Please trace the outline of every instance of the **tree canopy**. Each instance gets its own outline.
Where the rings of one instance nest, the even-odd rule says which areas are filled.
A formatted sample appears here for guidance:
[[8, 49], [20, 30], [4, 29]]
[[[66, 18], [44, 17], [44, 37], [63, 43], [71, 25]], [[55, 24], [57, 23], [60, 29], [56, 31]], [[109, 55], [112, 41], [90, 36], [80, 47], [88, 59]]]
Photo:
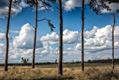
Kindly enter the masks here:
[[118, 7], [119, 3], [119, 0], [91, 0], [89, 4], [90, 8], [93, 9], [94, 12], [95, 10], [96, 14], [109, 13], [117, 13], [119, 10], [119, 5]]

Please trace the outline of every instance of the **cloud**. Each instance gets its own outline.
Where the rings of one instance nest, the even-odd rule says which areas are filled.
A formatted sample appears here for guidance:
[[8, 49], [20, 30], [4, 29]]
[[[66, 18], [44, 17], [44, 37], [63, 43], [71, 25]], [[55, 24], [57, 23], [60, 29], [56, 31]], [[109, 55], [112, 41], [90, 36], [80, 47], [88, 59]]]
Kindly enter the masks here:
[[[21, 57], [32, 59], [33, 48], [34, 36], [34, 28], [28, 23], [22, 26], [20, 31], [12, 31], [9, 33], [13, 33], [9, 36], [12, 37], [14, 38], [12, 40], [10, 37], [10, 41], [9, 54], [9, 62], [21, 62]], [[6, 42], [5, 37], [5, 33], [0, 33], [0, 62], [4, 63], [2, 62], [4, 62], [4, 56], [6, 49], [5, 40]], [[36, 49], [36, 55], [41, 56], [47, 55], [46, 54], [41, 52], [44, 50], [46, 49], [44, 49], [39, 37], [37, 37], [37, 39], [36, 44], [37, 42]], [[13, 34], [16, 34], [16, 33], [18, 34], [13, 36]], [[38, 52], [41, 51], [40, 53]]]
[[[78, 7], [81, 7], [82, 5], [82, 0], [66, 0], [68, 1], [64, 1], [64, 6], [65, 10], [69, 11]], [[101, 9], [103, 10], [100, 11], [103, 13], [116, 13], [119, 9], [119, 3], [113, 3], [105, 2], [106, 5], [110, 7], [108, 8], [112, 9], [110, 11], [106, 9], [103, 9], [101, 8], [103, 7], [100, 7], [100, 6], [99, 0], [95, 0], [99, 3], [98, 5], [95, 5], [95, 7], [99, 6], [100, 8]], [[90, 1], [91, 0], [85, 0], [85, 4], [88, 4]]]
[[63, 39], [64, 43], [68, 44], [77, 43], [79, 39], [79, 35], [78, 31], [71, 31], [67, 29], [65, 29], [63, 33]]
[[[104, 3], [103, 3], [99, 0], [95, 0], [95, 3], [91, 3], [93, 4], [93, 7], [96, 7], [94, 8], [98, 10], [102, 13], [116, 13], [119, 9], [119, 3], [114, 3], [116, 2], [109, 3], [109, 1], [104, 1]], [[108, 10], [106, 6], [105, 8], [104, 5], [108, 6]]]
[[[33, 48], [34, 38], [34, 30], [32, 26], [28, 23], [22, 26], [18, 36], [15, 37], [13, 41], [13, 46], [16, 48], [28, 49], [32, 49]], [[37, 42], [36, 48], [38, 48], [42, 47], [42, 44], [38, 38], [37, 39], [36, 44]]]
[[[23, 57], [24, 58], [28, 58], [30, 61], [31, 63], [32, 59], [33, 49], [25, 49], [15, 48], [11, 48], [9, 54], [9, 62], [13, 62], [11, 63], [16, 62], [21, 62], [21, 58]], [[44, 48], [37, 48], [36, 51], [35, 56], [36, 54], [36, 62], [40, 61], [40, 62], [44, 61], [45, 62], [51, 61], [53, 59], [54, 60], [55, 59], [57, 54], [56, 54], [55, 50], [51, 49], [50, 52], [48, 49]], [[54, 57], [52, 59], [52, 56], [56, 56]]]
[[[112, 38], [111, 34], [112, 36], [111, 31], [112, 33], [112, 29], [111, 25], [107, 25], [107, 26], [100, 28], [95, 27], [91, 30], [89, 31], [85, 31], [85, 50], [91, 52], [96, 52], [106, 50], [110, 50], [112, 47], [112, 41], [111, 36]], [[119, 48], [119, 40], [118, 42], [119, 36], [119, 26], [116, 26], [115, 29], [115, 48]], [[76, 45], [76, 49], [82, 50], [81, 49], [81, 43], [79, 43]]]
[[[68, 10], [66, 11], [71, 10], [77, 7], [81, 7], [82, 5], [82, 0], [67, 0], [66, 2], [65, 0], [65, 4], [64, 6], [65, 10]], [[90, 0], [85, 0], [85, 4], [88, 4]]]
[[[107, 4], [111, 10], [110, 12], [112, 13], [116, 13], [119, 9], [119, 3], [110, 3], [112, 4], [107, 3]], [[108, 11], [107, 10], [107, 12], [108, 12]]]
[[9, 53], [10, 59], [18, 59], [16, 58], [20, 59], [21, 57], [28, 58], [30, 57], [31, 59], [33, 51], [32, 49], [26, 49], [14, 48], [10, 48], [10, 52]]
[[80, 0], [69, 0], [65, 2], [65, 7], [64, 5], [65, 9], [66, 10], [70, 10], [76, 7], [82, 6], [81, 5]]
[[[23, 8], [27, 6], [23, 6], [25, 5], [25, 3], [24, 0], [17, 0], [18, 2], [17, 3], [13, 3], [12, 5], [11, 12], [12, 15], [16, 15], [17, 13], [21, 12]], [[8, 9], [9, 4], [8, 6], [8, 0], [0, 0], [0, 16], [7, 16], [8, 12], [9, 7]], [[24, 3], [24, 4], [23, 4], [23, 3]]]
[[[13, 0], [12, 6], [11, 9], [11, 15], [13, 15], [13, 16], [18, 14], [18, 13], [22, 12], [23, 9], [27, 7], [29, 7], [29, 6], [26, 2], [28, 1], [24, 0]], [[0, 0], [0, 18], [3, 18], [3, 20], [5, 16], [6, 18], [8, 14], [9, 5], [9, 1], [7, 0]], [[49, 10], [50, 9], [46, 6], [47, 7], [41, 7], [44, 5], [40, 2], [42, 1], [39, 1], [39, 10], [45, 10], [45, 9]]]
[[5, 33], [0, 33], [0, 41], [2, 41], [6, 39], [5, 37]]
[[4, 7], [8, 5], [8, 1], [6, 0], [0, 0], [0, 7]]
[[[78, 31], [71, 31], [67, 29], [66, 28], [63, 32], [63, 38], [64, 44], [72, 44], [77, 42], [79, 38], [79, 34]], [[46, 35], [41, 37], [41, 41], [45, 42], [49, 41], [51, 44], [55, 44], [58, 43], [59, 39], [59, 35], [55, 32], [50, 33], [52, 34], [46, 34]]]
[[[90, 60], [97, 59], [102, 59], [111, 58], [112, 39], [111, 38], [112, 26], [110, 25], [106, 25], [106, 26], [99, 28], [95, 26], [90, 30], [86, 31], [85, 31], [84, 35], [85, 39], [85, 60], [87, 60], [92, 59]], [[28, 58], [31, 63], [32, 59], [33, 47], [33, 42], [34, 30], [32, 26], [28, 23], [22, 26], [20, 31], [18, 31], [18, 35], [17, 36], [15, 35], [10, 43], [10, 44], [14, 43], [12, 44], [14, 45], [10, 45], [9, 62], [21, 62], [21, 57]], [[58, 46], [59, 36], [56, 32], [52, 32], [52, 33], [47, 34], [41, 37], [41, 38], [37, 38], [36, 58], [36, 62], [55, 62], [56, 59], [58, 59], [59, 51]], [[64, 49], [63, 54], [64, 58], [64, 62], [79, 61], [80, 61], [81, 49], [80, 34], [81, 33], [77, 31], [73, 31], [66, 29], [63, 31], [64, 43]], [[119, 44], [119, 26], [115, 26], [115, 57], [118, 58]], [[4, 62], [5, 46], [5, 45], [1, 40], [6, 40], [3, 38], [1, 38], [0, 42], [0, 62]], [[44, 46], [42, 43], [47, 42], [48, 39], [50, 44], [48, 47], [46, 44]], [[4, 33], [0, 33], [3, 35], [4, 35]], [[41, 39], [41, 41], [39, 40]]]
[[28, 7], [28, 3], [27, 5], [25, 0], [21, 0], [20, 4], [19, 5], [23, 8]]
[[49, 33], [44, 36], [41, 37], [41, 41], [43, 42], [47, 42], [48, 41], [52, 44], [53, 44], [57, 43], [59, 39], [59, 35], [55, 32], [52, 32], [50, 35]]

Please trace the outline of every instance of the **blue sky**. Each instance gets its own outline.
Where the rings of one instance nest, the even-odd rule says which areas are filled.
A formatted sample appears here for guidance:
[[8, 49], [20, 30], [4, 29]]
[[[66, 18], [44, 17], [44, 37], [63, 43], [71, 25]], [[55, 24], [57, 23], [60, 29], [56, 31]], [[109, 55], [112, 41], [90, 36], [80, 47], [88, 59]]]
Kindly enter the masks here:
[[[104, 25], [112, 24], [112, 16], [109, 14], [98, 15], [90, 9], [88, 5], [85, 8], [85, 30], [89, 30], [93, 28], [93, 26], [102, 27], [106, 26]], [[12, 16], [10, 26], [11, 24], [10, 29], [11, 30], [20, 30], [21, 26], [22, 26], [26, 23], [30, 23], [33, 27], [34, 23], [34, 13], [33, 8], [26, 7], [28, 8], [25, 8], [21, 11], [23, 12], [21, 12], [16, 15]], [[68, 11], [64, 11], [63, 15], [64, 17], [64, 29], [68, 28], [69, 29], [76, 30], [80, 31], [81, 29], [81, 8], [75, 8], [74, 10]], [[59, 16], [58, 18], [58, 14], [57, 10], [54, 10], [50, 11], [39, 11], [39, 20], [45, 18], [51, 19], [53, 24], [56, 26], [55, 32], [56, 31], [58, 31], [59, 27], [58, 29], [59, 25], [58, 20]], [[39, 22], [38, 25], [38, 29], [40, 30], [38, 30], [41, 35], [46, 33], [51, 31], [49, 29], [46, 21], [42, 21], [44, 22]], [[0, 27], [3, 29], [0, 29], [1, 31], [5, 31], [6, 25], [6, 19], [1, 18], [0, 21], [1, 26], [0, 24]], [[116, 25], [119, 25], [119, 15], [117, 15], [116, 20]]]
[[[111, 58], [111, 30], [112, 20], [112, 16], [109, 14], [98, 15], [89, 8], [88, 4], [86, 4], [85, 7], [85, 60], [92, 59], [100, 59]], [[27, 6], [23, 6], [23, 2], [21, 7], [21, 3], [18, 9], [13, 7], [16, 11], [12, 12], [17, 14], [13, 15], [12, 14], [10, 25], [10, 51], [9, 55], [10, 57], [10, 61], [8, 62], [20, 62], [21, 57], [29, 58], [30, 62], [32, 60], [32, 56], [33, 38], [33, 34], [34, 28], [33, 30], [34, 22], [34, 13], [35, 15], [34, 9]], [[38, 62], [43, 62], [54, 61], [57, 59], [58, 55], [57, 56], [58, 50], [58, 44], [59, 34], [58, 36], [59, 30], [59, 21], [58, 10], [54, 7], [58, 6], [56, 4], [52, 9], [51, 11], [39, 10], [38, 18], [39, 20], [44, 18], [51, 19], [56, 28], [54, 32], [50, 32], [50, 29], [49, 29], [46, 21], [40, 22], [38, 24], [38, 38], [37, 36], [36, 60]], [[65, 5], [64, 8], [63, 13], [64, 33], [64, 61], [79, 61], [80, 59], [81, 42], [80, 42], [81, 22], [81, 8], [80, 4], [73, 4], [72, 2], [72, 8], [70, 5], [67, 12], [66, 7]], [[4, 62], [5, 44], [5, 38], [6, 24], [7, 18], [0, 18], [0, 53], [1, 57], [0, 58], [0, 62]], [[115, 36], [115, 55], [117, 59], [119, 57], [118, 53], [119, 49], [119, 14], [117, 14], [116, 17]], [[74, 0], [69, 0], [64, 4], [68, 5], [68, 1], [76, 1]], [[79, 2], [81, 1], [79, 0], [75, 0]], [[4, 8], [0, 8], [1, 11]]]

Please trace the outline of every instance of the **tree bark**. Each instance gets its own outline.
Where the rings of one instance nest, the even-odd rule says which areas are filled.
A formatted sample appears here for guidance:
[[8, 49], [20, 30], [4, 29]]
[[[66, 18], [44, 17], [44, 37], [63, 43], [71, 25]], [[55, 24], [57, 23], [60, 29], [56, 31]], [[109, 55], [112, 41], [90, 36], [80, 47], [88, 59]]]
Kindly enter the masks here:
[[10, 0], [9, 3], [8, 18], [7, 19], [6, 34], [6, 48], [5, 61], [5, 65], [4, 70], [7, 71], [8, 71], [8, 60], [9, 48], [9, 30], [10, 22], [11, 10], [12, 4], [12, 0]]
[[34, 35], [34, 41], [33, 50], [32, 63], [32, 68], [35, 68], [35, 52], [36, 46], [37, 34], [38, 21], [37, 17], [38, 19], [38, 2], [39, 1], [35, 0], [36, 4], [35, 2], [35, 22]]
[[112, 15], [113, 19], [112, 32], [112, 69], [113, 71], [115, 66], [114, 65], [114, 47], [115, 49], [114, 42], [114, 35], [115, 23], [115, 14]]
[[81, 40], [82, 47], [81, 52], [81, 70], [84, 71], [84, 4], [85, 0], [82, 0], [82, 27]]
[[63, 64], [62, 66], [63, 60], [63, 22], [62, 9], [62, 0], [59, 0], [59, 19], [60, 23], [59, 21], [60, 25], [60, 35], [59, 44], [60, 42], [59, 47], [59, 60], [58, 69], [58, 73], [59, 75], [63, 75]]

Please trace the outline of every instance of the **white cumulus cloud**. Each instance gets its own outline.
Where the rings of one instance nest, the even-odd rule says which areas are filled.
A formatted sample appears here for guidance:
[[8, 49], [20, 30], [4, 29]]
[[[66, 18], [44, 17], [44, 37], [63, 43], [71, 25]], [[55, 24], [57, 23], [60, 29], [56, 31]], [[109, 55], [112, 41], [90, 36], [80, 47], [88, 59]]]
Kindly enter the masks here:
[[[96, 51], [97, 52], [98, 51], [107, 50], [111, 49], [112, 45], [112, 37], [111, 39], [112, 35], [111, 31], [112, 33], [112, 29], [111, 25], [107, 25], [107, 26], [100, 28], [95, 27], [90, 31], [85, 31], [85, 50], [88, 51]], [[119, 48], [119, 43], [118, 38], [119, 40], [119, 34], [118, 36], [119, 32], [119, 26], [116, 26], [115, 29], [115, 48]], [[77, 49], [81, 49], [81, 43], [78, 43], [76, 46]]]
[[71, 31], [67, 29], [65, 31], [64, 29], [63, 35], [63, 39], [64, 43], [69, 44], [73, 43], [77, 43], [79, 39], [79, 32], [77, 31]]
[[[66, 28], [63, 32], [63, 42], [66, 44], [72, 44], [77, 42], [79, 38], [79, 34], [78, 31], [71, 31], [67, 29]], [[46, 35], [41, 37], [41, 41], [44, 41], [42, 42], [46, 41], [45, 42], [48, 41], [52, 44], [54, 43], [58, 43], [59, 39], [59, 35], [55, 32], [50, 33], [52, 34], [46, 34]]]
[[[82, 3], [82, 0], [68, 0], [66, 1], [64, 6], [65, 10], [71, 10], [77, 7], [81, 7]], [[85, 4], [89, 3], [90, 0], [85, 0]]]
[[59, 39], [59, 35], [55, 32], [52, 32], [50, 35], [49, 33], [44, 36], [41, 37], [41, 41], [42, 41], [45, 42], [43, 41], [47, 42], [48, 41], [52, 44], [56, 43], [56, 41], [57, 43]]
[[[23, 28], [22, 26], [18, 36], [17, 35], [13, 41], [13, 46], [17, 48], [22, 48], [29, 49], [33, 48], [34, 38], [34, 30], [32, 26], [28, 23], [24, 25], [23, 24]], [[42, 47], [42, 43], [41, 43], [39, 39], [38, 41], [38, 37], [36, 42], [37, 42], [36, 48], [38, 48]]]
[[[112, 26], [110, 25], [106, 25], [106, 26], [99, 28], [95, 26], [91, 30], [85, 31], [84, 37], [85, 41], [85, 60], [92, 59], [100, 59], [111, 58], [112, 40]], [[22, 57], [30, 59], [30, 63], [32, 61], [33, 45], [34, 28], [28, 23], [22, 26], [20, 31], [17, 32], [19, 33], [16, 37], [16, 34], [10, 42], [9, 58], [9, 62], [21, 62], [21, 57]], [[59, 50], [58, 46], [59, 37], [58, 33], [54, 32], [53, 32], [45, 35], [40, 38], [38, 36], [37, 40], [36, 57], [36, 62], [44, 62], [51, 61], [51, 62], [55, 61], [58, 57]], [[69, 61], [76, 60], [74, 61], [80, 60], [81, 49], [81, 45], [80, 38], [81, 37], [80, 32], [76, 31], [72, 31], [72, 30], [65, 29], [63, 32], [63, 40], [65, 45], [64, 46], [63, 57], [64, 55], [64, 61]], [[2, 41], [5, 41], [4, 36], [5, 38], [5, 34], [4, 33], [0, 33], [1, 36], [0, 41], [0, 62], [4, 62], [5, 47], [5, 43]], [[117, 54], [119, 50], [119, 26], [115, 26], [115, 36], [114, 34], [115, 40], [115, 57], [117, 58], [119, 55]], [[45, 42], [49, 41], [50, 45], [48, 44], [43, 46], [42, 43], [43, 42], [47, 43]], [[13, 45], [10, 44], [13, 43]]]

